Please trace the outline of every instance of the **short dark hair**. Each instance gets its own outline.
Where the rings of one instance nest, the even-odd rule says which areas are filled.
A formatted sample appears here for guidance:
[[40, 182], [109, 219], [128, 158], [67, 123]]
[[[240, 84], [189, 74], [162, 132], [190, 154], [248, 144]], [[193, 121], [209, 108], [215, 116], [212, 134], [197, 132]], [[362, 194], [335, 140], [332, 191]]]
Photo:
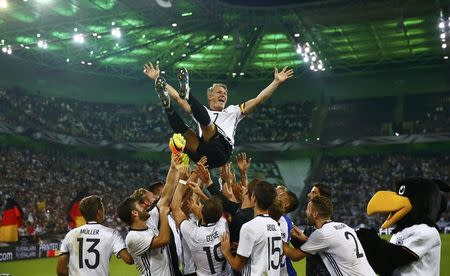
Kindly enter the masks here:
[[288, 191], [286, 192], [289, 197], [289, 206], [286, 211], [286, 213], [289, 213], [297, 209], [299, 205], [299, 201], [297, 196], [296, 195], [296, 194], [291, 191]]
[[97, 221], [97, 216], [98, 210], [103, 209], [103, 205], [102, 198], [96, 195], [92, 195], [90, 196], [84, 197], [80, 202], [79, 209], [82, 215], [86, 221]]
[[254, 188], [253, 193], [256, 198], [256, 202], [259, 208], [263, 210], [268, 210], [269, 208], [273, 203], [276, 197], [276, 191], [274, 185], [271, 184], [265, 181], [261, 181], [261, 182], [257, 184]]
[[253, 195], [254, 188], [259, 184], [262, 180], [256, 178], [254, 179], [247, 184], [247, 190], [246, 194], [247, 194], [249, 198]]
[[154, 183], [149, 186], [148, 191], [152, 192], [154, 195], [159, 196], [160, 194], [158, 190], [163, 189], [165, 184], [166, 183], [160, 182], [162, 181], [158, 181]]
[[330, 218], [332, 214], [333, 210], [333, 205], [331, 201], [328, 197], [320, 195], [320, 196], [313, 197], [310, 202], [311, 202], [315, 209], [319, 214], [322, 218]]
[[139, 201], [135, 198], [129, 197], [127, 198], [121, 202], [119, 204], [117, 208], [117, 213], [120, 219], [127, 224], [130, 225], [132, 221], [131, 212], [136, 209], [136, 205]]
[[314, 182], [313, 187], [317, 187], [319, 189], [321, 197], [322, 196], [324, 196], [328, 198], [331, 198], [332, 194], [332, 190], [331, 187], [325, 184], [321, 183], [315, 183]]
[[276, 198], [271, 206], [269, 207], [268, 212], [271, 218], [275, 220], [275, 221], [279, 221], [284, 212], [283, 209], [283, 204], [280, 200]]
[[201, 213], [202, 213], [203, 219], [205, 223], [214, 223], [218, 221], [221, 217], [223, 213], [223, 206], [221, 201], [218, 197], [214, 196], [204, 202]]

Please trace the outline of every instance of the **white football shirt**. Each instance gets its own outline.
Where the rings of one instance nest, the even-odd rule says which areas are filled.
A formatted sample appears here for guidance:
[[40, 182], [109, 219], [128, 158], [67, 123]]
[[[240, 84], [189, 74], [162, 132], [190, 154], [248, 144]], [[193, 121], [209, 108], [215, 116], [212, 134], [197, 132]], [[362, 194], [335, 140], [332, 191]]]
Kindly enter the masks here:
[[220, 248], [220, 237], [223, 233], [228, 232], [228, 228], [226, 220], [221, 217], [217, 223], [213, 223], [203, 226], [197, 226], [192, 220], [185, 220], [180, 223], [180, 228], [183, 239], [188, 245], [197, 268], [196, 274], [200, 276], [217, 275], [228, 275], [227, 263]]
[[269, 215], [265, 214], [263, 215], [259, 215], [243, 225], [240, 231], [240, 236], [237, 254], [248, 259], [247, 263], [241, 271], [243, 275], [260, 275], [277, 276], [281, 275], [281, 267], [284, 254], [283, 253], [282, 240], [280, 228], [277, 222], [272, 219]]
[[312, 233], [306, 242], [299, 248], [304, 252], [312, 255], [317, 254], [321, 257], [327, 269], [331, 275], [341, 276], [344, 275], [377, 276], [368, 262], [363, 248], [354, 230], [345, 224], [338, 222], [326, 222], [323, 226]]
[[170, 264], [170, 258], [167, 246], [161, 248], [151, 249], [151, 245], [155, 236], [157, 236], [151, 228], [139, 230], [131, 229], [127, 235], [125, 240], [128, 251], [133, 258], [140, 276], [159, 275], [168, 275], [166, 276], [175, 275]]
[[406, 228], [392, 236], [390, 242], [397, 245], [401, 245], [406, 247], [413, 252], [419, 257], [419, 260], [395, 270], [393, 274], [395, 276], [418, 275], [436, 276], [440, 275], [440, 264], [441, 242], [440, 235], [436, 228], [423, 224], [416, 225]]
[[[236, 130], [238, 124], [245, 116], [241, 111], [240, 107], [237, 105], [231, 105], [221, 111], [213, 111], [209, 109], [209, 108], [205, 106], [206, 110], [207, 110], [212, 122], [216, 124], [218, 131], [229, 141], [230, 145], [234, 146], [234, 138]], [[199, 131], [199, 135], [202, 135], [201, 129], [198, 123]]]
[[113, 253], [117, 255], [121, 250], [125, 249], [125, 244], [118, 231], [104, 226], [95, 222], [88, 222], [88, 223], [69, 231], [62, 242], [60, 250], [60, 255], [69, 254], [69, 275], [109, 275], [109, 266], [110, 258]]
[[[289, 243], [290, 241], [289, 242], [288, 224], [284, 216], [281, 216], [279, 220], [279, 224], [280, 228], [282, 241], [285, 243]], [[288, 275], [286, 263], [286, 257], [287, 256], [283, 255], [280, 266], [281, 267], [281, 271], [280, 275]]]

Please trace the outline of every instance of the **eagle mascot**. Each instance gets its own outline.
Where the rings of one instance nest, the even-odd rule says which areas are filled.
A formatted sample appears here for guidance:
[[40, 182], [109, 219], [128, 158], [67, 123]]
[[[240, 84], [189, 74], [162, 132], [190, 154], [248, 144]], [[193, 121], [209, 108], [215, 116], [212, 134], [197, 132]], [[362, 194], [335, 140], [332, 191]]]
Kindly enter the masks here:
[[447, 198], [444, 192], [450, 192], [450, 186], [441, 180], [418, 178], [406, 178], [396, 182], [396, 192], [388, 191], [378, 191], [370, 200], [367, 207], [367, 212], [369, 216], [376, 214], [384, 214], [389, 215], [381, 227], [385, 229], [394, 225], [393, 234], [389, 242], [380, 238], [375, 230], [369, 229], [361, 229], [357, 231], [358, 237], [366, 253], [369, 263], [376, 272], [382, 276], [389, 275], [399, 276], [410, 275], [416, 275], [439, 276], [441, 244], [440, 237], [436, 223], [447, 207]]

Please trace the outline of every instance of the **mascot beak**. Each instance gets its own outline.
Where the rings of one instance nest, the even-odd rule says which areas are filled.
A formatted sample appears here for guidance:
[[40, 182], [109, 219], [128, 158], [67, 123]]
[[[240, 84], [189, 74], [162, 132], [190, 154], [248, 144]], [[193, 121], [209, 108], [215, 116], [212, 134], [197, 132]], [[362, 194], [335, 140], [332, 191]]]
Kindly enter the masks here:
[[378, 191], [370, 200], [367, 206], [367, 214], [370, 216], [376, 213], [389, 213], [388, 217], [381, 227], [385, 229], [391, 226], [404, 217], [407, 213], [411, 211], [412, 207], [410, 200], [407, 197], [401, 196], [394, 192], [390, 191]]

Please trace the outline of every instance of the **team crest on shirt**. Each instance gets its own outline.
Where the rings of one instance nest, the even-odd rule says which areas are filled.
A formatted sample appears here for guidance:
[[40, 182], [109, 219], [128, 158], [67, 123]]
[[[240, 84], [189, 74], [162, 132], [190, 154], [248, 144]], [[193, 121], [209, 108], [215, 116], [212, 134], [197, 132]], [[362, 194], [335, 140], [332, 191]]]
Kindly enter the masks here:
[[397, 245], [403, 245], [404, 239], [402, 236], [398, 236], [395, 242]]

